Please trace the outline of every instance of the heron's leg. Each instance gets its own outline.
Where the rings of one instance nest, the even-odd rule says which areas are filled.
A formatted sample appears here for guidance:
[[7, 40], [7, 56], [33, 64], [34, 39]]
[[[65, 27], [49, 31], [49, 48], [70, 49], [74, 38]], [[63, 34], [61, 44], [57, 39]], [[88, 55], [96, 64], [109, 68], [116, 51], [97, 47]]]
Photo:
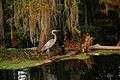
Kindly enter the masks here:
[[46, 53], [50, 54], [49, 53], [49, 51], [51, 50], [47, 49]]
[[50, 56], [50, 50], [48, 48], [46, 52], [48, 55], [49, 58]]

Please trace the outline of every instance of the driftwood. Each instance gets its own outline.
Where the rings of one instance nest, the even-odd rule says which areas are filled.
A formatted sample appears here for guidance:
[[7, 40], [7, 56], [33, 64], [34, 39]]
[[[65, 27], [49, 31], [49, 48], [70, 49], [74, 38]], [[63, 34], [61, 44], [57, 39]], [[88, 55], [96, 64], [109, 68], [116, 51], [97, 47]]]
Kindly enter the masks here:
[[120, 46], [102, 46], [98, 44], [91, 46], [90, 49], [97, 50], [120, 50]]
[[[94, 45], [93, 45], [88, 48], [91, 50], [120, 50], [120, 46], [102, 46], [98, 44]], [[70, 51], [80, 51], [82, 49], [78, 48], [65, 48], [65, 50]]]

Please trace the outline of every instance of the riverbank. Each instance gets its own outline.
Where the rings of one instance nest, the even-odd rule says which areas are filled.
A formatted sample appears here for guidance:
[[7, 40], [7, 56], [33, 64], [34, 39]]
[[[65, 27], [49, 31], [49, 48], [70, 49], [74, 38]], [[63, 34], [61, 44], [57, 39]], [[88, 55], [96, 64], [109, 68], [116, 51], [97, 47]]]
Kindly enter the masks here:
[[74, 59], [85, 60], [90, 60], [92, 61], [91, 57], [93, 56], [106, 55], [106, 56], [109, 55], [116, 54], [120, 55], [120, 50], [95, 50], [88, 53], [83, 53], [77, 52], [77, 55], [75, 51], [68, 52], [66, 55], [60, 55], [54, 56], [50, 58], [41, 58], [43, 57], [37, 54], [39, 53], [36, 53], [36, 51], [28, 49], [27, 50], [23, 49], [25, 50], [21, 49], [1, 49], [0, 52], [0, 69], [13, 69], [11, 70], [18, 69], [29, 68], [31, 67], [40, 66], [42, 65], [51, 63], [55, 61], [66, 60]]

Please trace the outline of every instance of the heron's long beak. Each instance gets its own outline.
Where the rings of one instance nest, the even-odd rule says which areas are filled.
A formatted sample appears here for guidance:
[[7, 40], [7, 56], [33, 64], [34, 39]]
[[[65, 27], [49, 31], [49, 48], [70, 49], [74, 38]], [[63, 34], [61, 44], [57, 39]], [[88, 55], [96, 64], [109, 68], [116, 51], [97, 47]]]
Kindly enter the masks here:
[[56, 32], [60, 32], [60, 30], [56, 30]]

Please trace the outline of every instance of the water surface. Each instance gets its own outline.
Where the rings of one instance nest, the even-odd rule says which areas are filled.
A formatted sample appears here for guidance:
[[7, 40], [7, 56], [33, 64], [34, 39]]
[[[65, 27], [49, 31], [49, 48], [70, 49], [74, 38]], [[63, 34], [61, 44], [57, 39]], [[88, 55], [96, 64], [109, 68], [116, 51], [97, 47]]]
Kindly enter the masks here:
[[0, 70], [0, 80], [120, 80], [120, 55], [111, 55], [107, 56], [93, 56], [91, 67], [90, 68], [87, 62], [86, 64], [86, 61], [74, 59], [75, 60], [70, 60], [55, 62], [48, 64], [46, 64], [44, 65], [31, 68], [19, 70]]

